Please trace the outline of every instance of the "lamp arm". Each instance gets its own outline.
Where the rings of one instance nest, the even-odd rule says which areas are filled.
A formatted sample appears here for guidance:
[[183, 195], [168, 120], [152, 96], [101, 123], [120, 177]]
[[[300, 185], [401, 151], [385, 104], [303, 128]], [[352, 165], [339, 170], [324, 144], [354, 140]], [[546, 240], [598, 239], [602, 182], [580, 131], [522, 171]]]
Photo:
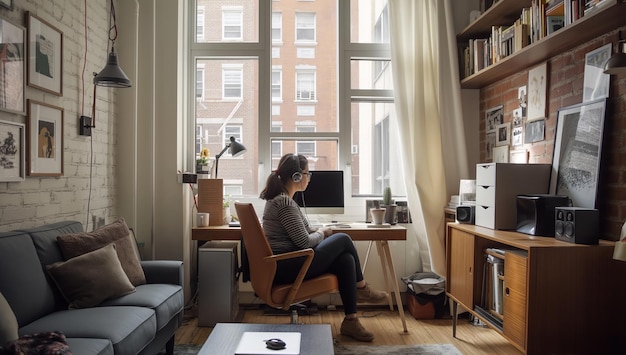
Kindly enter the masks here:
[[221, 156], [225, 153], [228, 148], [230, 148], [231, 142], [224, 147], [220, 153], [215, 156], [216, 161], [215, 162], [215, 178], [217, 178], [218, 168], [218, 163]]

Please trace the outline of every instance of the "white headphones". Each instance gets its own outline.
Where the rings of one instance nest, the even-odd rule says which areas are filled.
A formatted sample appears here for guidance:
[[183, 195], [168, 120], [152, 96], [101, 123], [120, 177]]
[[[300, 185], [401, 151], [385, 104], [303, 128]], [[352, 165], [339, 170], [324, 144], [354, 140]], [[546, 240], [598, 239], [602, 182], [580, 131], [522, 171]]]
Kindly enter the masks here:
[[292, 181], [298, 183], [302, 181], [302, 171], [300, 167], [299, 159], [298, 155], [294, 154], [292, 154], [292, 156], [294, 160], [295, 167], [297, 168], [297, 171], [294, 172], [291, 177]]

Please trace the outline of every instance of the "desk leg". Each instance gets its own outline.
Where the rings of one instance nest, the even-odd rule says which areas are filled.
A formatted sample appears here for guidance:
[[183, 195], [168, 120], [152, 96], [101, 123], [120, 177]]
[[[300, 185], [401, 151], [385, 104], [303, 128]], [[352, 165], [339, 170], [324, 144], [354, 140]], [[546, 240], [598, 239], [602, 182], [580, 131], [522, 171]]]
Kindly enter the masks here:
[[365, 274], [365, 271], [369, 257], [373, 241], [369, 241], [367, 251], [365, 255], [365, 257], [362, 268], [362, 273]]
[[408, 332], [406, 323], [405, 316], [400, 293], [398, 283], [398, 281], [393, 263], [389, 246], [387, 241], [377, 241], [377, 245], [380, 253], [384, 253], [386, 261], [388, 265], [389, 269], [389, 275], [391, 276], [397, 305], [399, 314], [401, 318], [404, 332], [406, 333]]
[[[394, 310], [393, 306], [393, 302], [391, 297], [392, 291], [392, 287], [390, 286], [389, 277], [388, 266], [389, 264], [386, 258], [382, 244], [381, 245], [382, 241], [376, 241], [377, 249], [381, 263], [381, 266], [384, 278], [385, 284], [385, 291], [389, 292], [387, 298], [389, 307], [392, 312]], [[392, 277], [393, 279], [393, 274]]]
[[452, 311], [453, 329], [453, 337], [456, 338], [457, 319], [458, 304], [456, 301], [452, 300]]

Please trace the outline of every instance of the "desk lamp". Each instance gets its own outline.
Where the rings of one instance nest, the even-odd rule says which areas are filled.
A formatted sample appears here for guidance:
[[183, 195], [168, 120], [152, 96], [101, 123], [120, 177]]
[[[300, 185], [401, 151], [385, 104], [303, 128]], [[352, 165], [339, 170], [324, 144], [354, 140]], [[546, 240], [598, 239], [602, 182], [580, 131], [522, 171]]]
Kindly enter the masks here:
[[234, 136], [230, 136], [230, 142], [224, 147], [220, 153], [215, 156], [215, 178], [217, 178], [219, 158], [225, 153], [228, 148], [232, 156], [235, 157], [239, 156], [245, 153], [247, 149], [240, 143], [236, 141]]

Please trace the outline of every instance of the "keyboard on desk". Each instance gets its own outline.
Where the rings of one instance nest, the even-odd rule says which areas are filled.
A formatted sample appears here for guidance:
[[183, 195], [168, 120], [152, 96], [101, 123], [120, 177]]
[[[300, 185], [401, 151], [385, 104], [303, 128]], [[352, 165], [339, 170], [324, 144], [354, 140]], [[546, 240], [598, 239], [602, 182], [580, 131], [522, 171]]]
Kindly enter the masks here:
[[333, 226], [335, 228], [341, 229], [342, 228], [351, 228], [351, 225], [346, 223], [331, 223], [327, 224], [324, 224], [325, 227], [330, 227], [332, 230]]

